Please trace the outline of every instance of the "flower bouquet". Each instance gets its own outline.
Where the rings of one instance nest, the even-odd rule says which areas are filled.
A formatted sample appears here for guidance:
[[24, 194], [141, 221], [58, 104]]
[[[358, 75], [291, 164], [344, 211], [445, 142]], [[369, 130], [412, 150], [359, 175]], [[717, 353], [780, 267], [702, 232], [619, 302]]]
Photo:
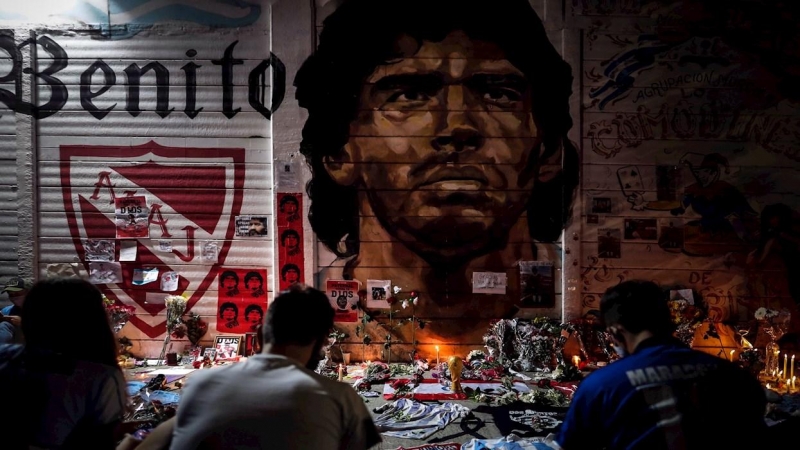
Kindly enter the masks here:
[[115, 301], [108, 298], [103, 293], [102, 298], [113, 332], [118, 333], [125, 325], [136, 310], [132, 307], [116, 303]]
[[182, 323], [182, 317], [186, 310], [187, 304], [187, 300], [184, 296], [168, 295], [165, 299], [165, 303], [167, 310], [167, 319], [166, 323], [167, 331], [161, 353], [159, 357], [159, 364], [164, 360], [171, 336]]
[[675, 326], [674, 336], [688, 346], [691, 345], [697, 328], [704, 322], [704, 318], [703, 310], [694, 305], [690, 304], [686, 299], [675, 299], [668, 302], [672, 321]]

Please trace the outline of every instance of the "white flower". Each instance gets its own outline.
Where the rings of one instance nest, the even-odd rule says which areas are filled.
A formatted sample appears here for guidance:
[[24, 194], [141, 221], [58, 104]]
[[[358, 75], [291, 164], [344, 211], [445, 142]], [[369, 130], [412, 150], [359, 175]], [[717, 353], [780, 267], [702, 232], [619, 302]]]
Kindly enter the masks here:
[[403, 309], [407, 308], [408, 304], [408, 300], [402, 300], [401, 305]]
[[415, 307], [418, 303], [418, 297], [414, 297], [412, 302]]
[[402, 289], [398, 286], [394, 286], [392, 290], [393, 290], [394, 294], [398, 294]]
[[757, 320], [763, 320], [766, 318], [767, 312], [766, 308], [762, 307], [761, 307], [756, 310], [754, 315]]

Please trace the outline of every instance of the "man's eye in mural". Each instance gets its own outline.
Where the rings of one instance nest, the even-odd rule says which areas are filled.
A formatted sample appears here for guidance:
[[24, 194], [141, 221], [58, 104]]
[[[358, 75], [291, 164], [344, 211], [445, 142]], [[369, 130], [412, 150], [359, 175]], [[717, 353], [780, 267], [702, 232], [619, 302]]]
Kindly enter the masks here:
[[404, 74], [400, 75], [392, 75], [384, 77], [377, 81], [373, 88], [373, 94], [379, 97], [388, 96], [384, 101], [384, 107], [387, 109], [406, 106], [416, 106], [420, 103], [427, 102], [438, 95], [444, 87], [444, 83], [440, 76], [433, 74]]
[[503, 108], [514, 108], [520, 105], [516, 102], [521, 102], [529, 84], [525, 78], [514, 74], [476, 74], [466, 80], [464, 84], [472, 91], [477, 93], [479, 97], [486, 103]]

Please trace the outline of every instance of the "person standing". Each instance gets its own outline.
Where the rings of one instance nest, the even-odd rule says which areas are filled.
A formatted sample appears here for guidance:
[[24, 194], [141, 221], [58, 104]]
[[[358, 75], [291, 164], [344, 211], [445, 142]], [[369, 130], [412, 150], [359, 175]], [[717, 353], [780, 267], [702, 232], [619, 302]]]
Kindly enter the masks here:
[[280, 294], [270, 305], [262, 331], [265, 344], [261, 354], [248, 358], [245, 362], [195, 374], [184, 389], [178, 411], [171, 446], [174, 450], [247, 448], [336, 450], [340, 449], [366, 449], [380, 442], [381, 438], [363, 401], [350, 386], [319, 375], [313, 371], [323, 357], [321, 351], [333, 324], [334, 312], [324, 292], [297, 285]]
[[20, 277], [12, 277], [6, 283], [1, 293], [7, 294], [12, 304], [0, 310], [0, 344], [7, 343], [20, 343], [24, 341], [21, 323], [22, 308], [29, 289], [29, 283]]
[[622, 358], [588, 376], [580, 385], [572, 400], [556, 441], [564, 450], [587, 449], [641, 449], [762, 448], [759, 444], [766, 434], [764, 415], [766, 411], [765, 392], [756, 379], [729, 361], [688, 348], [672, 336], [673, 327], [666, 297], [659, 286], [651, 281], [625, 281], [607, 290], [601, 300], [601, 313], [616, 350]]

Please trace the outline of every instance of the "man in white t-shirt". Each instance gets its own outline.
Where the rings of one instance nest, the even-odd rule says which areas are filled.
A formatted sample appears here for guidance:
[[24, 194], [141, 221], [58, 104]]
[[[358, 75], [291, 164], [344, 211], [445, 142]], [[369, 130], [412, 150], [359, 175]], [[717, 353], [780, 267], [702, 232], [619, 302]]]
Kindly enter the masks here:
[[264, 348], [261, 354], [249, 358], [245, 362], [193, 374], [184, 389], [170, 448], [179, 450], [206, 449], [248, 449], [267, 448], [275, 450], [294, 449], [334, 450], [343, 449], [366, 449], [380, 442], [381, 438], [363, 401], [351, 386], [326, 378], [312, 371], [322, 357], [321, 350], [332, 326], [334, 313], [325, 294], [315, 289], [294, 286], [278, 296], [270, 305], [263, 328]]

